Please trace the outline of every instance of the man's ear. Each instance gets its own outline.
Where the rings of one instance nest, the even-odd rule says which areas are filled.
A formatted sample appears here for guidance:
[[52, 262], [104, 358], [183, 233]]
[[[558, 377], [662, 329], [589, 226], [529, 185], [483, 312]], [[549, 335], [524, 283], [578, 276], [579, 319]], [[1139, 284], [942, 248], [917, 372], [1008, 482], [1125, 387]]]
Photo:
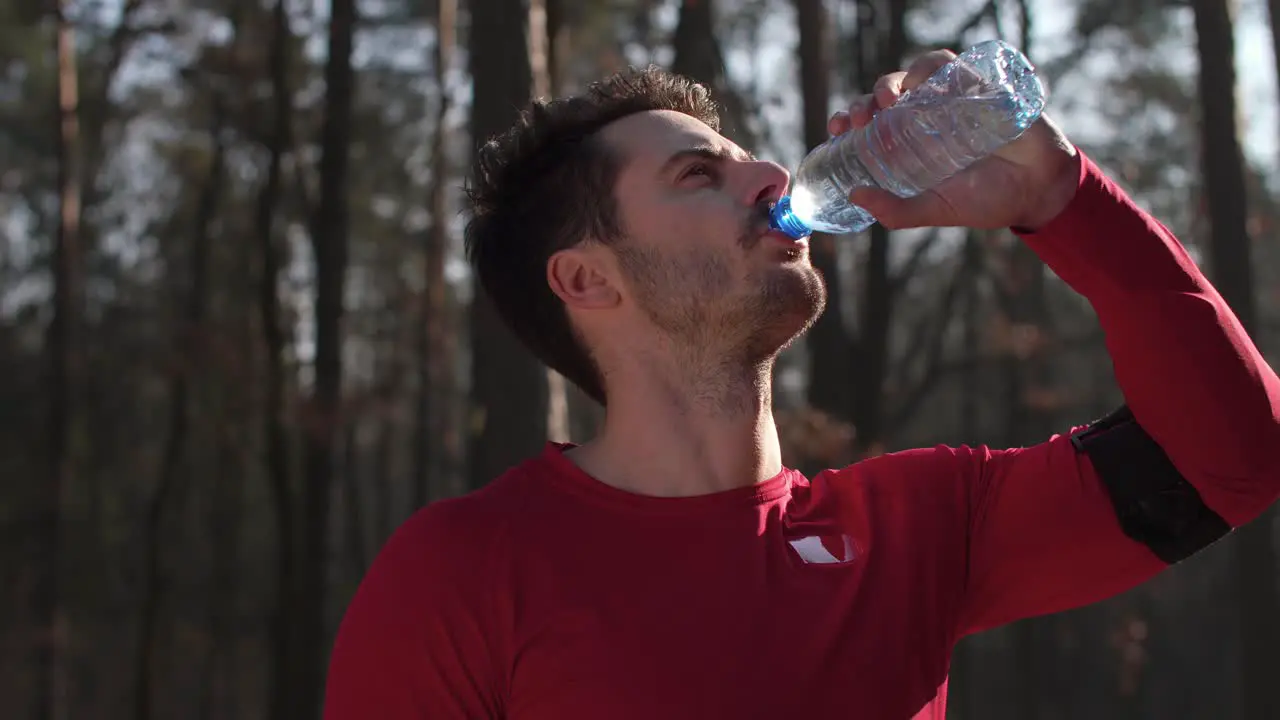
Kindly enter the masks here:
[[617, 306], [622, 299], [603, 248], [593, 245], [573, 247], [558, 251], [549, 258], [547, 265], [547, 281], [553, 292], [571, 309], [605, 309]]

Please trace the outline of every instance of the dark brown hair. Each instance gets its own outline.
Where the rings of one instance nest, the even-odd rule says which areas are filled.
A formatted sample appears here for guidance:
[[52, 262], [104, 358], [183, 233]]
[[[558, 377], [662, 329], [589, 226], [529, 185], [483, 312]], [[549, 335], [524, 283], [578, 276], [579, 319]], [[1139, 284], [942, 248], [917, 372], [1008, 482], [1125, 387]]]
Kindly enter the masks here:
[[466, 254], [483, 292], [487, 294], [501, 319], [538, 358], [604, 405], [605, 395], [601, 374], [590, 352], [572, 326], [562, 301], [552, 292], [546, 280], [546, 263], [555, 252], [587, 240], [609, 241], [621, 235], [613, 189], [620, 162], [599, 139], [597, 132], [612, 122], [635, 113], [664, 109], [688, 114], [719, 131], [718, 111], [706, 88], [694, 82], [656, 67], [623, 72], [594, 84], [581, 94], [548, 102], [534, 101], [511, 128], [482, 145], [467, 192], [471, 211], [465, 233]]

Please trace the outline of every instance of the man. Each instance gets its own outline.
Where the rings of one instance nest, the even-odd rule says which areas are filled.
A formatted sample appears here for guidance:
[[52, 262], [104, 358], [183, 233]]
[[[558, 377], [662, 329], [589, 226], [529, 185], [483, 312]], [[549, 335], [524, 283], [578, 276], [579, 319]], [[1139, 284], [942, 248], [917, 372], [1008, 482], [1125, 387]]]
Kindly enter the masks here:
[[[1025, 449], [933, 448], [890, 454], [808, 478], [782, 466], [769, 394], [772, 360], [821, 313], [827, 298], [804, 245], [767, 230], [765, 210], [788, 188], [784, 169], [752, 158], [718, 134], [715, 114], [702, 87], [653, 70], [611, 78], [580, 97], [534, 107], [514, 129], [486, 146], [477, 169], [467, 243], [478, 278], [503, 317], [536, 355], [607, 405], [600, 436], [579, 447], [554, 444], [477, 492], [423, 508], [389, 540], [349, 607], [333, 652], [326, 704], [330, 720], [484, 718], [515, 720], [763, 718], [894, 720], [943, 717], [950, 652], [961, 636], [1018, 619], [1095, 602], [1140, 583], [1260, 514], [1280, 492], [1280, 383], [1223, 301], [1167, 229], [1134, 205], [1046, 119], [987, 160], [916, 199], [860, 190], [852, 198], [889, 226], [1012, 227], [1098, 314], [1128, 407], [1093, 425]], [[859, 127], [955, 55], [938, 51], [879, 81], [874, 92], [831, 120], [832, 134]]]

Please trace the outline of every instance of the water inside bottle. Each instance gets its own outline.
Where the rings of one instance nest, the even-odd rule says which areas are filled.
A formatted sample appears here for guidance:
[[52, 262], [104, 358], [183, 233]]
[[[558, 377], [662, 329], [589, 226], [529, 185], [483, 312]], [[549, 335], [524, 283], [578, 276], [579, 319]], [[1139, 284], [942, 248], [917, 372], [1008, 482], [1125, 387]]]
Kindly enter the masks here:
[[1017, 50], [997, 40], [975, 46], [900, 99], [896, 105], [880, 112], [870, 126], [832, 139], [812, 151], [802, 163], [793, 182], [789, 201], [775, 208], [774, 226], [794, 236], [806, 230], [833, 233], [860, 232], [875, 222], [874, 216], [847, 201], [854, 187], [876, 186], [908, 198], [939, 184], [1023, 133], [1040, 115], [1045, 103], [1044, 89], [1033, 68]]

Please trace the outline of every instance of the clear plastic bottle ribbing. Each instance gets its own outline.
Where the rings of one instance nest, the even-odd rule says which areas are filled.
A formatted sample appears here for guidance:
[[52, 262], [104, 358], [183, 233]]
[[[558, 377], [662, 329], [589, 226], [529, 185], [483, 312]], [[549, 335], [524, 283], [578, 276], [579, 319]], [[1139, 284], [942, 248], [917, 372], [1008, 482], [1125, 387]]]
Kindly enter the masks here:
[[867, 126], [832, 138], [809, 153], [797, 169], [790, 192], [771, 211], [771, 226], [797, 239], [815, 232], [838, 233], [860, 232], [875, 223], [875, 217], [849, 201], [849, 194], [857, 187], [875, 186], [909, 198], [941, 183], [1018, 137], [1040, 117], [1046, 102], [1046, 92], [1030, 61], [1017, 49], [999, 39], [979, 44], [956, 57], [922, 84], [901, 96], [894, 106], [881, 110]]

